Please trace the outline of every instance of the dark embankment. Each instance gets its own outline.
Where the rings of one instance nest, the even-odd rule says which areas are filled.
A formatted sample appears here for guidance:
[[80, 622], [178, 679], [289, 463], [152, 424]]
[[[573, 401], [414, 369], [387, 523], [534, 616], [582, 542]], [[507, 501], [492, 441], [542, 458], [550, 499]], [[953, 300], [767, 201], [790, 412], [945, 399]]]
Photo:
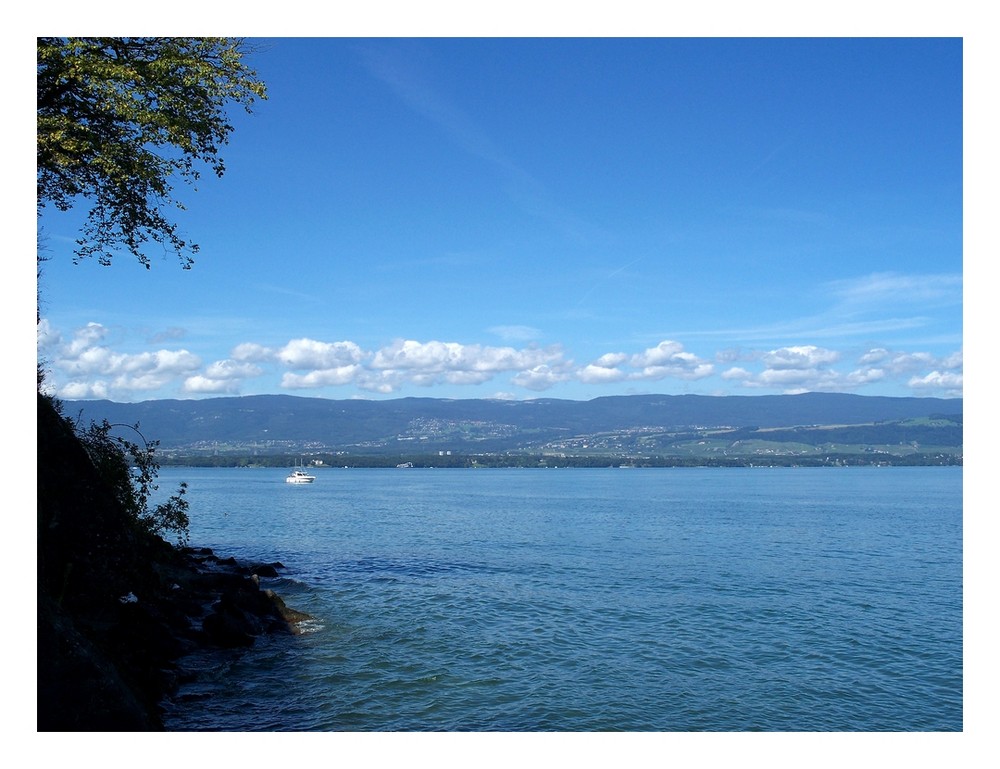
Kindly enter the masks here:
[[181, 681], [184, 674], [178, 664], [186, 653], [204, 646], [231, 648], [250, 645], [258, 635], [271, 632], [295, 632], [295, 624], [307, 616], [288, 609], [272, 591], [260, 589], [258, 576], [273, 576], [281, 565], [243, 566], [203, 550], [180, 550], [137, 526], [112, 488], [105, 484], [70, 426], [46, 397], [38, 396], [37, 561], [38, 597], [37, 640], [38, 731], [127, 731], [163, 729], [159, 704]]

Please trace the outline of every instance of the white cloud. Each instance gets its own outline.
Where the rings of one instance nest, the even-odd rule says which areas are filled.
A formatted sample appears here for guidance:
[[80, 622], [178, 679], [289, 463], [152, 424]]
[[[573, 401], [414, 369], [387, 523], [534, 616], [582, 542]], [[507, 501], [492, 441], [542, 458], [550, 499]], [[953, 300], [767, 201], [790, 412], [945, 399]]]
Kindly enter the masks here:
[[868, 351], [859, 358], [859, 363], [866, 364], [878, 364], [891, 358], [891, 354], [886, 348], [876, 348]]
[[240, 383], [238, 380], [214, 379], [200, 375], [196, 375], [184, 379], [183, 389], [184, 392], [196, 394], [235, 394], [239, 392], [239, 387]]
[[557, 384], [573, 380], [588, 384], [617, 382], [627, 380], [657, 380], [669, 377], [691, 380], [707, 377], [715, 370], [711, 364], [684, 350], [679, 342], [665, 341], [638, 354], [606, 353], [594, 362], [575, 371], [559, 347], [499, 347], [436, 341], [398, 340], [372, 353], [364, 353], [352, 343], [342, 342], [332, 345], [314, 340], [300, 339], [286, 345], [276, 357], [291, 368], [304, 369], [307, 363], [325, 363], [344, 356], [344, 350], [350, 350], [351, 365], [317, 366], [304, 373], [286, 372], [281, 379], [283, 388], [299, 389], [351, 384], [375, 392], [393, 392], [408, 384], [425, 387], [441, 384], [478, 385], [504, 374], [512, 374], [512, 384], [535, 391], [547, 390]]
[[289, 389], [306, 389], [349, 384], [353, 382], [358, 383], [359, 376], [364, 370], [361, 366], [354, 364], [312, 371], [305, 374], [298, 374], [287, 372], [282, 376], [281, 387]]
[[401, 340], [376, 352], [370, 364], [374, 369], [404, 370], [418, 370], [424, 373], [453, 372], [490, 372], [517, 371], [562, 357], [558, 351], [529, 348], [519, 350], [509, 347], [495, 347], [435, 341], [423, 343], [411, 340]]
[[[494, 373], [490, 371], [454, 371], [446, 372], [442, 377], [444, 381], [450, 384], [467, 385], [481, 384], [493, 378]], [[415, 382], [419, 384], [434, 385], [439, 377], [431, 375], [426, 377], [427, 382]]]
[[58, 388], [57, 392], [59, 397], [67, 399], [109, 399], [111, 394], [106, 382], [101, 381], [89, 382], [74, 382], [69, 382]]
[[272, 359], [275, 355], [272, 349], [256, 343], [243, 343], [236, 346], [231, 353], [231, 359], [239, 361], [264, 361]]
[[561, 367], [553, 367], [546, 365], [539, 365], [517, 374], [511, 381], [517, 385], [535, 391], [543, 391], [561, 382], [565, 382], [570, 378], [570, 374]]
[[624, 353], [606, 353], [598, 358], [593, 365], [603, 368], [608, 368], [620, 366], [628, 360], [629, 356]]
[[648, 348], [643, 352], [631, 355], [621, 352], [607, 353], [576, 372], [577, 379], [584, 383], [611, 383], [621, 381], [660, 380], [667, 378], [675, 378], [689, 381], [704, 378], [714, 373], [714, 366], [695, 355], [684, 350], [683, 345], [676, 341], [664, 340], [655, 347]]
[[860, 356], [859, 363], [863, 365], [875, 365], [894, 376], [899, 376], [916, 372], [934, 369], [957, 370], [963, 367], [963, 354], [961, 349], [942, 358], [938, 358], [927, 352], [894, 352], [881, 347], [869, 351]]
[[[48, 373], [45, 385], [58, 397], [132, 399], [136, 394], [163, 390], [193, 394], [238, 394], [249, 378], [273, 377], [263, 386], [297, 391], [342, 388], [388, 395], [408, 387], [478, 386], [500, 378], [506, 384], [539, 393], [566, 382], [605, 387], [628, 382], [675, 380], [690, 382], [716, 376], [739, 387], [786, 392], [823, 391], [853, 391], [872, 386], [906, 388], [922, 393], [961, 396], [963, 351], [937, 356], [925, 351], [905, 351], [876, 346], [855, 355], [855, 366], [846, 374], [834, 367], [848, 355], [840, 351], [807, 344], [760, 350], [719, 351], [714, 363], [686, 350], [680, 342], [668, 339], [639, 352], [607, 351], [586, 365], [577, 366], [559, 346], [497, 346], [402, 339], [375, 350], [366, 350], [351, 340], [330, 342], [302, 337], [273, 348], [249, 341], [233, 347], [230, 357], [203, 365], [199, 356], [187, 350], [151, 349], [139, 352], [122, 352], [116, 348], [126, 334], [93, 322], [66, 335], [44, 319], [38, 323], [38, 349]], [[716, 366], [726, 361], [738, 364], [717, 372]]]
[[205, 373], [187, 377], [184, 381], [182, 391], [190, 393], [218, 393], [235, 394], [239, 393], [243, 382], [247, 379], [262, 375], [265, 370], [252, 363], [228, 359], [214, 362], [206, 368]]
[[[366, 352], [352, 342], [329, 343], [308, 339], [297, 339], [287, 344], [274, 356], [280, 363], [292, 369], [281, 376], [281, 387], [288, 389], [310, 389], [333, 386], [352, 385], [368, 391], [384, 394], [395, 392], [407, 384], [428, 387], [440, 384], [469, 385], [482, 384], [504, 373], [522, 374], [532, 389], [540, 388], [545, 381], [561, 381], [558, 373], [566, 364], [559, 349], [496, 347], [454, 342], [399, 340], [374, 352]], [[244, 347], [240, 352], [250, 357], [263, 357], [260, 350]], [[529, 372], [546, 366], [553, 367], [547, 376]]]
[[356, 343], [345, 341], [329, 343], [305, 338], [301, 338], [289, 342], [277, 352], [277, 357], [286, 365], [295, 370], [320, 369], [336, 368], [361, 362], [367, 356]]
[[960, 393], [963, 386], [963, 378], [962, 374], [934, 370], [922, 377], [913, 377], [907, 382], [908, 386], [916, 390], [932, 390], [941, 391], [947, 393]]
[[962, 357], [961, 350], [940, 359], [928, 353], [893, 351], [886, 348], [871, 348], [858, 357], [859, 366], [845, 375], [829, 366], [843, 357], [839, 352], [808, 345], [786, 347], [760, 354], [757, 359], [766, 367], [760, 371], [753, 371], [745, 367], [732, 367], [720, 375], [723, 380], [737, 382], [748, 388], [778, 389], [785, 393], [816, 391], [854, 391], [869, 385], [890, 383], [909, 376], [906, 387], [927, 392], [935, 390], [946, 397], [960, 397], [962, 393], [962, 377], [960, 372]]
[[213, 379], [244, 379], [258, 376], [263, 373], [263, 369], [256, 365], [250, 363], [232, 360], [221, 360], [213, 363], [206, 370], [206, 376]]
[[678, 355], [683, 355], [683, 345], [675, 341], [667, 340], [660, 342], [655, 348], [649, 348], [643, 352], [632, 357], [631, 362], [632, 366], [638, 368], [661, 365], [676, 360]]
[[63, 369], [74, 375], [105, 374], [113, 373], [127, 356], [114, 353], [106, 347], [80, 348], [72, 342], [63, 352], [58, 362]]
[[804, 387], [808, 385], [818, 386], [823, 380], [828, 380], [831, 372], [821, 372], [816, 369], [788, 368], [769, 368], [760, 373], [756, 378], [757, 383], [767, 387], [786, 388], [791, 386]]
[[577, 377], [581, 382], [589, 384], [594, 383], [607, 383], [621, 381], [627, 378], [628, 374], [620, 368], [599, 365], [595, 363], [584, 367], [577, 372]]
[[521, 325], [502, 325], [489, 328], [489, 332], [507, 341], [518, 341], [525, 342], [540, 338], [543, 334], [540, 330], [529, 326]]
[[668, 377], [686, 380], [696, 380], [712, 375], [715, 366], [684, 350], [681, 343], [666, 339], [653, 348], [649, 348], [642, 353], [634, 356], [630, 360], [630, 365], [640, 370], [630, 375], [629, 379], [661, 380]]
[[934, 364], [934, 357], [928, 353], [923, 352], [911, 353], [894, 353], [882, 348], [869, 351], [860, 357], [859, 362], [864, 365], [875, 364], [893, 373], [898, 374], [918, 370]]
[[800, 369], [807, 370], [833, 363], [840, 359], [840, 353], [811, 345], [801, 345], [781, 348], [767, 352], [760, 358], [770, 369]]
[[38, 322], [36, 332], [38, 349], [45, 350], [58, 346], [62, 341], [61, 335], [57, 329], [55, 329], [47, 319], [42, 319]]
[[136, 353], [123, 353], [114, 351], [103, 343], [110, 333], [102, 324], [90, 323], [74, 332], [69, 342], [63, 343], [60, 334], [47, 325], [44, 330], [52, 387], [60, 398], [110, 398], [118, 396], [127, 396], [136, 391], [153, 391], [194, 373], [201, 364], [200, 358], [187, 350], [159, 350]]
[[72, 340], [64, 351], [65, 356], [69, 358], [73, 358], [90, 349], [107, 336], [108, 330], [100, 324], [91, 322], [84, 327], [77, 330], [74, 334]]
[[759, 372], [753, 372], [737, 367], [728, 370], [721, 375], [724, 380], [738, 382], [742, 387], [761, 389], [778, 390], [786, 394], [822, 391], [839, 391], [852, 389], [858, 385], [840, 377], [835, 371], [820, 369], [797, 369], [793, 368], [777, 369], [770, 368]]
[[398, 340], [397, 342], [376, 352], [371, 362], [372, 367], [376, 369], [426, 371], [430, 370], [438, 372], [451, 368], [458, 368], [468, 363], [462, 363], [474, 354], [457, 343], [446, 343], [435, 341], [424, 343], [412, 340]]
[[867, 369], [857, 369], [848, 374], [846, 378], [849, 383], [853, 386], [867, 385], [885, 380], [887, 375], [885, 370], [880, 368], [869, 368]]
[[693, 357], [689, 360], [678, 359], [673, 365], [647, 366], [641, 372], [628, 377], [632, 379], [659, 380], [667, 378], [675, 378], [690, 381], [701, 379], [710, 376], [714, 373], [714, 365], [702, 362]]
[[872, 274], [861, 278], [835, 281], [828, 284], [831, 289], [842, 301], [854, 305], [884, 305], [889, 302], [910, 304], [947, 303], [961, 303], [963, 279], [961, 274], [906, 275], [888, 272]]
[[737, 380], [735, 381], [752, 380], [753, 374], [745, 368], [739, 367], [734, 367], [723, 372], [722, 371], [721, 377], [728, 381]]
[[386, 381], [380, 381], [376, 378], [371, 378], [365, 377], [358, 382], [358, 386], [367, 391], [385, 395], [391, 394], [397, 390], [399, 385]]
[[169, 376], [183, 373], [196, 369], [201, 363], [200, 358], [186, 350], [159, 350], [157, 351], [122, 356], [121, 364], [126, 373], [143, 376], [152, 375], [162, 375]]

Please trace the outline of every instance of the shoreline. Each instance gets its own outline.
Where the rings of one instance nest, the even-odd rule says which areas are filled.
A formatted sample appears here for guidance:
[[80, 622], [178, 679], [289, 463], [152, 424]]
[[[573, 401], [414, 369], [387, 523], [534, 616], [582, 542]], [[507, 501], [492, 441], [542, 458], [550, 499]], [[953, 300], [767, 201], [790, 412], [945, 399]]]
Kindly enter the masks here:
[[242, 564], [234, 558], [221, 558], [208, 548], [175, 548], [166, 543], [150, 566], [158, 579], [118, 598], [116, 606], [93, 616], [70, 614], [49, 598], [39, 597], [38, 618], [39, 638], [38, 699], [38, 731], [162, 731], [166, 700], [176, 694], [180, 685], [197, 680], [197, 676], [184, 668], [184, 658], [196, 652], [231, 651], [249, 648], [265, 634], [299, 634], [298, 624], [311, 617], [286, 606], [276, 592], [260, 586], [261, 577], [278, 576], [282, 563]]

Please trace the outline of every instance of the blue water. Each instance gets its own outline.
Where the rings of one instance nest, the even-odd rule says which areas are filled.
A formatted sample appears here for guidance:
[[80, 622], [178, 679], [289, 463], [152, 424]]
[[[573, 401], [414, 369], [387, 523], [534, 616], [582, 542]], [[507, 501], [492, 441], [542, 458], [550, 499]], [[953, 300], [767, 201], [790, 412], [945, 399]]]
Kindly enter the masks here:
[[263, 638], [246, 654], [188, 659], [203, 674], [169, 705], [166, 722], [170, 730], [809, 731], [949, 731], [962, 729], [962, 472], [960, 468], [407, 470], [320, 469], [313, 485], [284, 484], [284, 470], [164, 468], [161, 489], [188, 481], [193, 543], [250, 561], [281, 561], [288, 568], [282, 577], [262, 582], [314, 618], [303, 635]]

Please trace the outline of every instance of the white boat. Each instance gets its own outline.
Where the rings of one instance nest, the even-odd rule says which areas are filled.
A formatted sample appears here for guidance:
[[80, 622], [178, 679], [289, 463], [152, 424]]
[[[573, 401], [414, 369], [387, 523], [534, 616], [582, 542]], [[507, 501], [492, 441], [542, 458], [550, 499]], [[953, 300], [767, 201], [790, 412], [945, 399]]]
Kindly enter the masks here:
[[285, 479], [286, 483], [293, 483], [298, 484], [307, 483], [311, 483], [315, 481], [315, 476], [306, 473], [304, 469], [300, 467], [295, 467]]

